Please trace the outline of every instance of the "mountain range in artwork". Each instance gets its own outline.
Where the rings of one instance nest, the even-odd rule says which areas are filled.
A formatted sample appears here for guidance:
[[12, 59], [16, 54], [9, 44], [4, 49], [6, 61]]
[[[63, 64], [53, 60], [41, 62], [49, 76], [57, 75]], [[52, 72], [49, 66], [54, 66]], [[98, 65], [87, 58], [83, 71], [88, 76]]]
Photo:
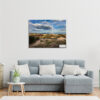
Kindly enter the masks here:
[[29, 48], [66, 48], [66, 20], [29, 20], [28, 24], [29, 30]]

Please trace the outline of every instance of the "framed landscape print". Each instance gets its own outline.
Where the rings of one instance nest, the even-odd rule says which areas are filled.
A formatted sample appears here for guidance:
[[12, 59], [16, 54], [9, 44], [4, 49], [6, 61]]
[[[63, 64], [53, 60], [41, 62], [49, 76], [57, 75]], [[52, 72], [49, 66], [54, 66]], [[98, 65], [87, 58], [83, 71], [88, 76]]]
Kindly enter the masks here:
[[66, 20], [30, 20], [28, 21], [28, 25], [29, 31], [28, 29], [29, 33], [28, 33], [29, 35], [29, 48], [66, 48]]

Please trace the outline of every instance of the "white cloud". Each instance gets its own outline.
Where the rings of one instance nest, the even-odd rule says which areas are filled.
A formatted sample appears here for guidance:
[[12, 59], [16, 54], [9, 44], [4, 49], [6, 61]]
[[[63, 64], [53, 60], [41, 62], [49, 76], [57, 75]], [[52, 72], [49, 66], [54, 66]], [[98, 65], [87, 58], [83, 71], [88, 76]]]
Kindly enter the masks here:
[[32, 25], [34, 29], [38, 29], [47, 30], [51, 30], [52, 28], [52, 26], [47, 24], [42, 24], [36, 23], [34, 24], [30, 22], [29, 21], [29, 25]]

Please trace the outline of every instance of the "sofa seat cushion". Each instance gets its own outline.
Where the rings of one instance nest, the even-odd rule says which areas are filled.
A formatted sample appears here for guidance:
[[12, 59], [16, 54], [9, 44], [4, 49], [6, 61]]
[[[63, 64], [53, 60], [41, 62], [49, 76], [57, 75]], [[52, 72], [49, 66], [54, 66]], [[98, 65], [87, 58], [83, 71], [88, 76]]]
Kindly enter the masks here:
[[33, 74], [35, 75], [25, 76], [21, 76], [21, 81], [26, 83], [27, 84], [41, 84], [39, 85], [44, 84], [63, 84], [64, 82], [64, 77], [61, 75], [43, 75]]
[[79, 86], [84, 85], [90, 85], [91, 84], [92, 86], [92, 78], [90, 78], [86, 76], [81, 75], [77, 76], [71, 75], [66, 75], [68, 76], [64, 76], [64, 84], [68, 85], [66, 86], [71, 85], [81, 85]]

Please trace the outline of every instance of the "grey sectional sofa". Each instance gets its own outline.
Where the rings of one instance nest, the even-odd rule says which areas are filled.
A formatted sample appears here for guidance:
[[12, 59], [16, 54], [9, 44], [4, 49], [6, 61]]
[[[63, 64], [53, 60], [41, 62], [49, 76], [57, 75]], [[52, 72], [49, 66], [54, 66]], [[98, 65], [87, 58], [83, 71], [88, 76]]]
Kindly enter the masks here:
[[[20, 65], [24, 64], [28, 64], [29, 66], [30, 71], [31, 75], [29, 76], [21, 76], [21, 81], [26, 83], [25, 86], [25, 91], [64, 91], [66, 93], [92, 93], [93, 89], [93, 73], [92, 71], [88, 71], [85, 76], [80, 76], [82, 75], [76, 76], [71, 75], [63, 76], [62, 77], [61, 72], [64, 64], [77, 65], [78, 65], [82, 68], [85, 68], [85, 65], [83, 60], [19, 60], [18, 63]], [[39, 75], [39, 64], [44, 65], [51, 64], [55, 64], [56, 66], [56, 75]], [[20, 91], [20, 88], [16, 86], [14, 86], [13, 89], [13, 91]], [[13, 75], [13, 71], [11, 71], [10, 74], [10, 79], [12, 82]]]

